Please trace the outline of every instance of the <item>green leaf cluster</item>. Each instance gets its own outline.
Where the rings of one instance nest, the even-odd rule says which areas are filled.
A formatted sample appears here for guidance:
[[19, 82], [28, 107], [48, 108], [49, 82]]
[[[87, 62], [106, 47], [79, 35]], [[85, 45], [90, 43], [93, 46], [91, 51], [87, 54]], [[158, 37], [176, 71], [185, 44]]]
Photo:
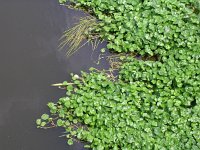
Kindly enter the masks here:
[[111, 0], [69, 0], [76, 7], [87, 10], [99, 19], [100, 23], [96, 30], [100, 34], [102, 38], [108, 40], [108, 48], [116, 52], [135, 52], [146, 57], [150, 55], [158, 57], [155, 61], [147, 60], [140, 60], [136, 58], [130, 57], [123, 58], [121, 67], [120, 67], [117, 80], [113, 81], [105, 71], [96, 72], [94, 68], [90, 70], [90, 73], [82, 72], [80, 76], [72, 74], [72, 82], [63, 82], [62, 87], [66, 87], [66, 95], [58, 100], [56, 103], [50, 102], [48, 105], [51, 114], [51, 118], [46, 114], [42, 115], [36, 122], [38, 126], [42, 128], [50, 122], [58, 127], [62, 127], [66, 130], [67, 144], [72, 145], [74, 141], [81, 140], [88, 142], [87, 148], [91, 148], [95, 150], [156, 150], [200, 150], [200, 42], [200, 2], [196, 0], [119, 0], [115, 1]]
[[[165, 70], [167, 65], [157, 62], [152, 62], [148, 61], [144, 62], [131, 58], [127, 58], [126, 62], [123, 65], [119, 74], [119, 79], [115, 82], [112, 81], [103, 73], [92, 72], [88, 74], [83, 72], [82, 76], [82, 80], [76, 78], [73, 81], [75, 84], [78, 80], [80, 83], [74, 86], [73, 94], [67, 95], [59, 100], [54, 106], [56, 106], [57, 114], [58, 118], [56, 125], [66, 129], [66, 133], [70, 138], [68, 142], [70, 145], [76, 139], [89, 142], [91, 148], [99, 150], [108, 149], [126, 149], [130, 150], [135, 149], [166, 149], [170, 148], [175, 149], [200, 149], [200, 143], [200, 78], [198, 68], [199, 64], [195, 63], [190, 69], [191, 73], [189, 73], [184, 77], [181, 69], [180, 72], [175, 69]], [[196, 76], [191, 72], [197, 72]], [[183, 70], [188, 69], [181, 66]], [[166, 74], [171, 74], [175, 76], [169, 76]], [[173, 79], [169, 79], [169, 77], [173, 77]], [[152, 70], [156, 68], [158, 70]]]
[[107, 48], [116, 52], [137, 52], [142, 55], [147, 54], [151, 55], [156, 54], [164, 54], [172, 49], [182, 48], [186, 48], [191, 49], [195, 45], [200, 43], [199, 37], [200, 19], [200, 2], [197, 0], [132, 0], [120, 0], [116, 1], [110, 0], [98, 0], [94, 1], [88, 0], [75, 0], [75, 7], [84, 8], [90, 9], [93, 13], [101, 22], [97, 30], [100, 34], [102, 38], [107, 40], [109, 42]]

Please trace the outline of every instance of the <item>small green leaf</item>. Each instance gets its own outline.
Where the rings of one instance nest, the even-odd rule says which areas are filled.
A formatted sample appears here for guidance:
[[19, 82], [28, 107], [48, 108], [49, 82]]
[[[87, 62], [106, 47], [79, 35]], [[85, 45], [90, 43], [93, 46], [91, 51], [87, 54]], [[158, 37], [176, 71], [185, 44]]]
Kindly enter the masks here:
[[60, 5], [61, 4], [66, 3], [66, 0], [59, 0]]
[[63, 124], [63, 120], [59, 119], [57, 121], [57, 126], [62, 126]]
[[67, 86], [68, 84], [67, 80], [66, 82], [65, 80], [62, 84], [63, 86]]
[[69, 121], [65, 121], [65, 125], [68, 126], [70, 126], [70, 122]]
[[84, 148], [91, 148], [91, 146], [89, 145], [84, 145]]
[[64, 106], [66, 107], [70, 107], [70, 103], [71, 104], [69, 100], [67, 100], [66, 102], [65, 100]]
[[74, 140], [70, 139], [67, 141], [68, 145], [73, 145], [73, 141]]
[[41, 127], [44, 127], [46, 124], [46, 122], [41, 122]]
[[105, 48], [102, 48], [101, 51], [103, 53], [105, 53]]
[[41, 119], [37, 119], [36, 122], [37, 125], [41, 125]]
[[43, 114], [41, 117], [41, 119], [46, 120], [50, 119], [49, 118], [49, 115], [47, 114]]
[[76, 124], [78, 123], [78, 120], [77, 119], [73, 119], [73, 123]]

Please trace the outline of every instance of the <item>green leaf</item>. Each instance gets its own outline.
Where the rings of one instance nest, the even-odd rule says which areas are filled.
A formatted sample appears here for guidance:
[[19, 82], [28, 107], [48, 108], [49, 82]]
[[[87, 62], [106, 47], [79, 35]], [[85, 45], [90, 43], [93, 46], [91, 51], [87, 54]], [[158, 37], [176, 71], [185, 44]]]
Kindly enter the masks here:
[[46, 122], [41, 122], [40, 126], [43, 127], [46, 125]]
[[69, 108], [71, 103], [68, 99], [66, 102], [65, 100], [64, 106], [68, 108], [68, 106]]
[[65, 3], [66, 3], [66, 0], [59, 0], [59, 2], [60, 4]]
[[57, 121], [57, 126], [60, 126], [58, 127], [63, 126], [63, 122], [64, 124], [63, 120], [59, 119]]
[[105, 53], [105, 48], [102, 48], [101, 51], [103, 53]]
[[78, 120], [77, 119], [73, 119], [73, 123], [76, 124], [78, 123]]
[[100, 144], [100, 145], [97, 146], [97, 150], [104, 150], [104, 146]]
[[66, 82], [65, 80], [62, 84], [63, 86], [67, 86], [68, 84], [67, 80]]
[[84, 145], [84, 148], [91, 148], [91, 146], [89, 145]]
[[68, 145], [73, 145], [73, 141], [74, 140], [70, 139], [67, 141]]
[[70, 126], [70, 122], [69, 121], [65, 121], [65, 125], [68, 126]]
[[92, 135], [88, 134], [87, 137], [87, 141], [92, 142], [94, 138]]
[[37, 125], [41, 125], [41, 121], [42, 123], [41, 119], [37, 119], [36, 122]]
[[47, 114], [43, 114], [41, 117], [41, 119], [46, 120], [50, 119], [49, 118], [49, 115]]
[[73, 86], [72, 85], [68, 85], [67, 88], [68, 91], [73, 91]]

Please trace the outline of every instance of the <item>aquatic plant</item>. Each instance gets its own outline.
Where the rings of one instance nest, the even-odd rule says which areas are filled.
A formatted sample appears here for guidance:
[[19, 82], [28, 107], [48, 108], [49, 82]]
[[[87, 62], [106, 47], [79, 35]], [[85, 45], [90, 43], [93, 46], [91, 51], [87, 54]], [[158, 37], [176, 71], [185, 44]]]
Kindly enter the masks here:
[[98, 24], [96, 18], [91, 16], [88, 16], [80, 18], [80, 22], [73, 27], [65, 31], [60, 39], [61, 43], [60, 41], [59, 49], [61, 49], [62, 50], [66, 45], [69, 46], [69, 49], [68, 49], [66, 54], [68, 57], [72, 55], [82, 47], [89, 43], [92, 44], [93, 49], [96, 49], [98, 45], [101, 41], [99, 38], [100, 37], [93, 32], [92, 32]]
[[[59, 99], [57, 103], [47, 103], [52, 116], [46, 120], [43, 115], [39, 122], [38, 127], [45, 125], [45, 128], [54, 125], [65, 128], [66, 132], [66, 136], [70, 145], [75, 141], [86, 141], [91, 144], [87, 146], [97, 150], [106, 149], [165, 149], [169, 148], [176, 149], [200, 149], [200, 133], [199, 129], [200, 119], [200, 109], [199, 105], [200, 101], [200, 73], [198, 69], [200, 66], [196, 59], [191, 66], [186, 66], [182, 61], [180, 66], [182, 70], [176, 67], [176, 61], [170, 60], [174, 67], [168, 68], [168, 65], [158, 62], [147, 61], [145, 62], [131, 58], [124, 59], [125, 63], [121, 67], [118, 80], [113, 80], [110, 75], [105, 72], [96, 72], [95, 70], [89, 73], [82, 72], [82, 76], [72, 75], [72, 80], [70, 83], [65, 81], [58, 86], [66, 87], [67, 95]], [[197, 73], [195, 76], [193, 72]]]
[[160, 54], [162, 55], [173, 49], [186, 48], [191, 49], [192, 46], [198, 43], [200, 43], [199, 38], [199, 0], [188, 0], [184, 1], [170, 0], [165, 1], [159, 0], [158, 1], [146, 0], [143, 1], [139, 0], [132, 1], [126, 0], [113, 1], [107, 0], [99, 0], [92, 2], [89, 0], [81, 0], [73, 1], [70, 2], [74, 2], [75, 7], [91, 9], [95, 15], [101, 22], [99, 28], [95, 30], [99, 32], [104, 39], [108, 40], [109, 44], [107, 46], [109, 49], [118, 52], [130, 52], [135, 51], [142, 55], [147, 54], [151, 55], [156, 54]]
[[[80, 76], [72, 74], [72, 82], [64, 81], [63, 83], [54, 85], [66, 89], [66, 95], [59, 99], [57, 103], [49, 102], [48, 105], [51, 115], [44, 114], [36, 121], [38, 128], [62, 127], [67, 131], [63, 134], [68, 138], [68, 144], [71, 145], [75, 142], [84, 141], [88, 143], [85, 147], [91, 148], [95, 150], [131, 150], [135, 149], [142, 150], [160, 149], [189, 150], [196, 150], [200, 149], [200, 46], [200, 4], [199, 0], [138, 0], [134, 1], [130, 0], [120, 0], [116, 1], [106, 0], [99, 0], [95, 1], [87, 0], [69, 0], [73, 7], [83, 9], [88, 11], [101, 22], [92, 30], [108, 42], [107, 48], [115, 52], [121, 52], [117, 58], [117, 62], [111, 61], [111, 69], [100, 71], [91, 67], [90, 73], [82, 72]], [[112, 75], [114, 69], [118, 71], [117, 76]], [[141, 56], [141, 60], [133, 56]], [[62, 3], [67, 3], [63, 0]]]

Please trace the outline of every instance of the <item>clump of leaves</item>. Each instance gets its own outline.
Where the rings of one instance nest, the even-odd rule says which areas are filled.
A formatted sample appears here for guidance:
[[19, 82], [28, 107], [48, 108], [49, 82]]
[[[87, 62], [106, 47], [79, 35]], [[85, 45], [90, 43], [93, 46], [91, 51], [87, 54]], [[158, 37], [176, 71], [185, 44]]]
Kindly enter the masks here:
[[61, 127], [65, 129], [68, 140], [68, 144], [72, 145], [74, 141], [85, 141], [90, 144], [85, 147], [97, 150], [131, 150], [135, 149], [142, 150], [160, 149], [189, 150], [196, 150], [200, 149], [200, 47], [200, 36], [199, 24], [200, 20], [199, 5], [199, 1], [195, 0], [159, 0], [155, 1], [151, 0], [120, 0], [116, 1], [102, 0], [93, 1], [89, 0], [69, 0], [76, 7], [92, 10], [96, 18], [102, 20], [94, 29], [100, 36], [109, 41], [108, 48], [117, 52], [134, 52], [139, 55], [150, 56], [148, 55], [159, 56], [155, 61], [146, 60], [146, 61], [136, 59], [123, 54], [120, 64], [113, 62], [111, 68], [115, 69], [119, 69], [118, 78], [116, 78], [104, 71], [96, 71], [96, 69], [91, 69], [89, 73], [82, 72], [81, 76], [73, 75], [70, 83], [66, 81], [61, 84], [55, 84], [66, 89], [66, 95], [59, 99], [57, 103], [50, 102], [48, 105], [51, 115], [44, 114], [36, 122], [39, 128]]
[[[100, 26], [97, 30], [103, 38], [109, 41], [109, 45], [108, 43], [107, 48], [117, 52], [137, 52], [142, 55], [147, 54], [151, 55], [156, 54], [165, 54], [172, 49], [183, 48], [193, 49], [191, 48], [200, 42], [199, 37], [200, 19], [200, 15], [199, 11], [200, 9], [198, 0], [166, 0], [168, 1], [159, 0], [155, 1], [151, 0], [136, 0], [132, 1], [128, 0], [111, 1], [105, 0], [98, 0], [94, 2], [87, 0], [76, 0], [75, 3], [76, 7], [90, 8], [94, 13], [96, 15], [97, 19], [101, 20]], [[73, 0], [68, 1], [74, 2]]]
[[[157, 62], [143, 62], [129, 57], [121, 68], [118, 80], [114, 82], [103, 72], [92, 72], [88, 74], [83, 71], [81, 77], [73, 74], [71, 83], [65, 82], [61, 85], [67, 88], [67, 95], [59, 99], [58, 103], [48, 103], [50, 111], [57, 119], [54, 123], [58, 126], [66, 129], [66, 135], [69, 139], [68, 143], [70, 144], [74, 141], [86, 141], [90, 143], [90, 147], [97, 150], [110, 149], [145, 149], [166, 149], [170, 148], [175, 149], [200, 149], [200, 121], [199, 117], [200, 111], [200, 73], [197, 69], [200, 65], [194, 61], [193, 66], [185, 66], [182, 62], [180, 66], [183, 70], [179, 71], [177, 67], [167, 68], [170, 66]], [[50, 122], [47, 120], [46, 125]], [[196, 72], [195, 76], [192, 72]]]

